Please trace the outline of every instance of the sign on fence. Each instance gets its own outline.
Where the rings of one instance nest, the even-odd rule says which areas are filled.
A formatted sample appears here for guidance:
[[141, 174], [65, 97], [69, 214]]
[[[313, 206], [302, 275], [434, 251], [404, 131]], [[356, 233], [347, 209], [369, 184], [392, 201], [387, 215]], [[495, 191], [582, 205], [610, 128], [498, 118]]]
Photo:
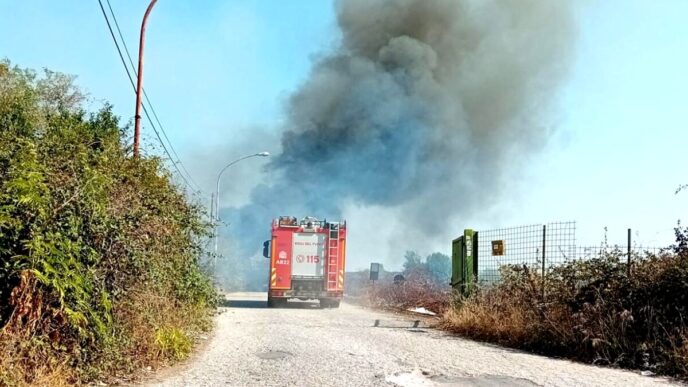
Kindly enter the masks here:
[[495, 256], [503, 256], [504, 254], [504, 241], [502, 240], [494, 240], [496, 241], [492, 241], [492, 255]]

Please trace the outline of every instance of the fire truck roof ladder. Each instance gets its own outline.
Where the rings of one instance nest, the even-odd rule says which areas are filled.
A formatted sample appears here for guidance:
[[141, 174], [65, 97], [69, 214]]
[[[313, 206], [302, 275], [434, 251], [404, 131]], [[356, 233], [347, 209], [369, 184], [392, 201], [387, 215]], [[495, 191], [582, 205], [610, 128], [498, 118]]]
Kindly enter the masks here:
[[340, 239], [339, 237], [340, 227], [339, 223], [329, 223], [328, 247], [327, 268], [327, 290], [337, 290], [338, 284], [338, 275], [339, 245]]

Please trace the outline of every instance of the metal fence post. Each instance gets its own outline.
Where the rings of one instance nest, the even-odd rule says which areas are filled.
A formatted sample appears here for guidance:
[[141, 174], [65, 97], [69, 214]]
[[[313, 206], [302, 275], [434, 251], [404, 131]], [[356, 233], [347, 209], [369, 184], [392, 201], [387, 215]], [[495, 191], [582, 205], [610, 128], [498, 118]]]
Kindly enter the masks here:
[[546, 253], [545, 255], [546, 247], [546, 225], [543, 225], [542, 240], [542, 291], [543, 301], [545, 297], [545, 292], [546, 272]]
[[630, 278], [631, 272], [631, 228], [628, 228], [627, 233], [627, 273]]
[[452, 271], [451, 284], [454, 289], [461, 291], [462, 271], [463, 273], [462, 264], [462, 250], [463, 252], [462, 243], [462, 237], [458, 237], [452, 241]]
[[478, 269], [479, 263], [478, 250], [479, 252], [478, 243], [478, 232], [474, 232], [473, 241], [473, 250], [474, 248], [473, 255], [473, 281], [476, 285], [477, 284], [479, 279], [478, 277], [479, 273]]

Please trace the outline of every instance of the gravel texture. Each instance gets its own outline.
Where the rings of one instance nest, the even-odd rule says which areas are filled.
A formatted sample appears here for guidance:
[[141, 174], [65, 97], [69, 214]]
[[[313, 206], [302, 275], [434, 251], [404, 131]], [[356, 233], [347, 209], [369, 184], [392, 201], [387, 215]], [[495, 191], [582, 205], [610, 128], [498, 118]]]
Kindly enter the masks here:
[[667, 379], [642, 376], [637, 372], [598, 367], [534, 355], [459, 338], [427, 327], [427, 323], [412, 316], [375, 312], [345, 303], [338, 309], [318, 309], [316, 303], [291, 303], [285, 308], [267, 309], [264, 293], [236, 293], [228, 295], [230, 307], [223, 307], [216, 319], [215, 331], [201, 351], [184, 365], [158, 374], [146, 383], [158, 386], [390, 386], [625, 386], [671, 385]]

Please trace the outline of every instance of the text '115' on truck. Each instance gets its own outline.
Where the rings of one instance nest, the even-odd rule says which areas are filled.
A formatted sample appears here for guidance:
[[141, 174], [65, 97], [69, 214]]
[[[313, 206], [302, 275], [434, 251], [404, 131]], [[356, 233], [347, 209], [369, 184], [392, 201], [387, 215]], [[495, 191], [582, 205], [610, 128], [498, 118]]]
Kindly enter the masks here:
[[265, 242], [263, 255], [271, 260], [268, 287], [268, 306], [273, 307], [286, 303], [288, 299], [295, 298], [303, 300], [319, 299], [321, 307], [338, 307], [343, 296], [346, 249], [346, 223], [322, 221], [309, 216], [299, 221], [293, 217], [283, 216], [273, 220], [270, 240]]

